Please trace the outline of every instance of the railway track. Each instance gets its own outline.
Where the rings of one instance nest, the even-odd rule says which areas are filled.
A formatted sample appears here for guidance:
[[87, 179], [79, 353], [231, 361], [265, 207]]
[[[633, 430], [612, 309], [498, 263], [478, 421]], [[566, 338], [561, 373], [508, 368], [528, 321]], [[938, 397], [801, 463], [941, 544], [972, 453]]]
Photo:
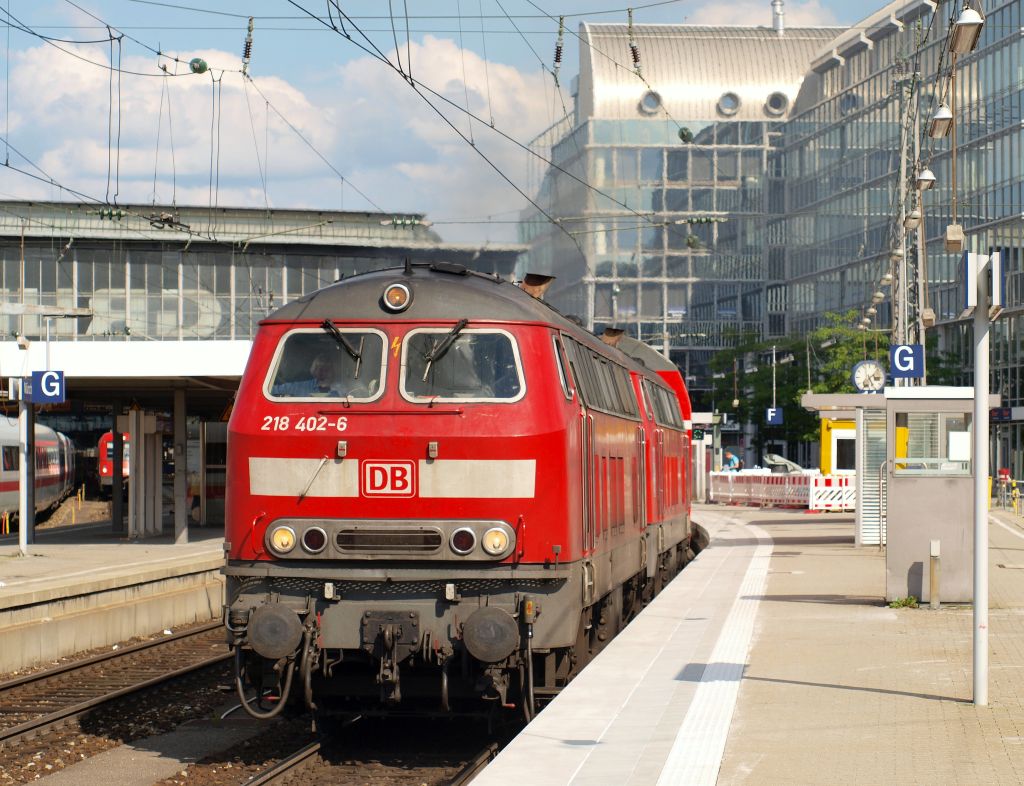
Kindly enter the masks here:
[[103, 704], [226, 660], [230, 657], [219, 620], [175, 634], [45, 670], [0, 683], [0, 748], [58, 727], [83, 715]]
[[[246, 782], [244, 786], [279, 786], [286, 783], [295, 783], [298, 777], [305, 786], [315, 786], [319, 784], [366, 784], [368, 762], [347, 761], [335, 762], [330, 754], [324, 756], [323, 743], [313, 742]], [[391, 766], [377, 761], [372, 762], [374, 783], [391, 783], [428, 784], [432, 786], [461, 786], [470, 782], [497, 754], [499, 747], [496, 743], [490, 743], [484, 749], [465, 757], [461, 765], [443, 764], [437, 761], [416, 766], [409, 761]]]

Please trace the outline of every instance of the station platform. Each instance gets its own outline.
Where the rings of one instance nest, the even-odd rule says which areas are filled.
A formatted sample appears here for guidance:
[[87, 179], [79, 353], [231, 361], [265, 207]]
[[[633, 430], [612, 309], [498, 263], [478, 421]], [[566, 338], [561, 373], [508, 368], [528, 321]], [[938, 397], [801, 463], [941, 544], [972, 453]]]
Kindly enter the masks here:
[[972, 704], [972, 607], [947, 604], [937, 610], [886, 606], [884, 552], [875, 547], [855, 548], [852, 516], [696, 505], [693, 519], [707, 530], [711, 543], [474, 781], [475, 786], [653, 784], [1014, 784], [1024, 782], [1024, 519], [994, 510], [990, 517], [990, 602], [989, 707]]
[[27, 556], [20, 556], [17, 535], [0, 537], [0, 674], [49, 662], [67, 655], [109, 645], [189, 623], [207, 621], [221, 616], [224, 583], [219, 572], [223, 562], [223, 530], [190, 529], [188, 544], [174, 544], [171, 534], [134, 542], [112, 532], [109, 521], [39, 530]]

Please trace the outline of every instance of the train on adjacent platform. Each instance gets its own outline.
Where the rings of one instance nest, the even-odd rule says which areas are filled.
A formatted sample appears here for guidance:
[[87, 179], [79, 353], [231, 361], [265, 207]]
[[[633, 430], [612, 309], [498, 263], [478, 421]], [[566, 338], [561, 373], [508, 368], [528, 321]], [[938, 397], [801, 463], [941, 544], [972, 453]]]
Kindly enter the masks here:
[[[114, 463], [113, 431], [108, 431], [99, 438], [97, 449], [97, 464], [101, 494], [108, 496], [112, 494]], [[128, 433], [122, 433], [122, 475], [126, 484], [130, 474], [130, 446]]]
[[226, 518], [226, 628], [235, 654], [236, 684], [246, 711], [267, 718], [300, 696], [317, 713], [514, 710], [531, 717], [540, 701], [558, 691], [691, 558], [689, 402], [679, 371], [655, 350], [611, 331], [601, 340], [542, 301], [540, 276], [518, 285], [448, 263], [407, 263], [405, 267], [352, 276], [272, 312], [260, 325], [229, 422]]
[[[52, 509], [73, 492], [75, 480], [75, 450], [72, 442], [66, 435], [39, 424], [35, 425], [35, 512], [40, 513]], [[0, 418], [0, 516], [11, 517], [19, 512], [19, 478], [20, 456], [19, 427], [17, 419]]]

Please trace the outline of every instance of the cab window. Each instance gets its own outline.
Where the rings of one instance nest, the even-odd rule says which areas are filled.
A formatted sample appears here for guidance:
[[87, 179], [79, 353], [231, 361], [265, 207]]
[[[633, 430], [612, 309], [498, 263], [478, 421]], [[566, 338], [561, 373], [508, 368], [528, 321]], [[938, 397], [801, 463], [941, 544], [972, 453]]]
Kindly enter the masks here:
[[270, 400], [307, 401], [323, 400], [372, 401], [381, 394], [386, 362], [385, 344], [386, 338], [383, 333], [374, 330], [337, 328], [331, 331], [317, 328], [293, 330], [285, 335], [278, 347], [265, 384], [265, 393]]
[[406, 399], [412, 401], [436, 400], [513, 402], [520, 399], [526, 393], [518, 347], [513, 336], [505, 331], [481, 329], [461, 329], [453, 339], [450, 328], [412, 330], [403, 344], [403, 363], [401, 377], [401, 392]]

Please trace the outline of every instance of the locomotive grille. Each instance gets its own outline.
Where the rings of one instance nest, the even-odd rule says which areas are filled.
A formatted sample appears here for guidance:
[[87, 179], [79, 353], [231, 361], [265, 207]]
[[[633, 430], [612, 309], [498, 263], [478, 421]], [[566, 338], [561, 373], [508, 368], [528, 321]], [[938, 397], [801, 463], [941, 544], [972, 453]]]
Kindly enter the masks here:
[[439, 530], [381, 529], [367, 528], [349, 529], [339, 530], [336, 536], [336, 545], [341, 552], [358, 553], [375, 552], [416, 554], [434, 553], [442, 546], [443, 538]]
[[[394, 582], [376, 581], [350, 581], [334, 579], [337, 596], [344, 597], [355, 594], [388, 597], [430, 596], [443, 595], [446, 581], [440, 580], [401, 581]], [[274, 577], [269, 579], [260, 577], [246, 582], [243, 592], [254, 593], [279, 592], [287, 595], [292, 593], [319, 595], [323, 589], [323, 580], [297, 577]], [[503, 592], [509, 590], [510, 582], [506, 579], [462, 579], [452, 577], [463, 595], [479, 595]], [[518, 579], [514, 584], [519, 591], [543, 591], [561, 580]]]

